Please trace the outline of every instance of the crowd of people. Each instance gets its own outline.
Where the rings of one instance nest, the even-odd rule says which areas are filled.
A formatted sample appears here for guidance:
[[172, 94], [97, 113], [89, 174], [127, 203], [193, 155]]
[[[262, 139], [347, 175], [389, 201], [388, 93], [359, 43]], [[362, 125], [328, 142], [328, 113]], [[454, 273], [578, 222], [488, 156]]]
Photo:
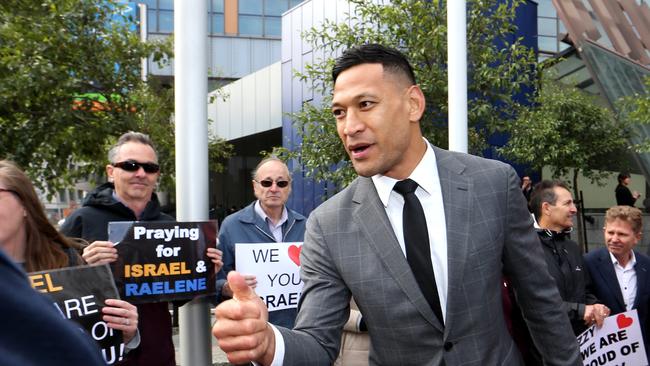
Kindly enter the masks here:
[[[628, 190], [629, 176], [620, 175], [616, 196], [628, 201], [607, 210], [603, 232], [605, 247], [586, 254], [570, 237], [577, 208], [569, 188], [560, 181], [543, 181], [534, 185], [527, 175], [522, 184], [513, 168], [504, 163], [437, 148], [423, 137], [419, 124], [427, 104], [408, 60], [397, 50], [371, 43], [345, 51], [334, 64], [332, 108], [339, 137], [359, 177], [306, 217], [285, 206], [291, 193], [292, 178], [286, 163], [274, 157], [264, 158], [252, 172], [251, 183], [256, 200], [223, 220], [215, 245], [206, 250], [216, 269], [216, 320], [212, 332], [231, 362], [279, 365], [582, 365], [576, 336], [592, 325], [601, 326], [606, 317], [636, 308], [647, 340], [650, 293], [650, 259], [634, 250], [642, 235], [642, 214], [632, 206], [639, 195]], [[86, 264], [95, 265], [117, 262], [119, 253], [108, 237], [108, 222], [123, 221], [161, 222], [174, 220], [162, 212], [155, 191], [160, 171], [156, 149], [147, 135], [130, 131], [121, 136], [108, 153], [107, 182], [90, 193], [57, 231], [48, 221], [31, 182], [21, 170], [9, 161], [0, 161], [0, 259], [2, 306], [13, 322], [22, 322], [24, 331], [0, 334], [1, 346], [13, 346], [0, 354], [1, 364], [103, 364], [96, 345], [65, 321], [30, 287], [24, 273]], [[168, 302], [134, 304], [111, 298], [101, 310], [107, 326], [123, 333], [126, 352], [120, 365], [176, 365]], [[235, 244], [303, 242], [300, 258], [300, 276], [304, 284], [298, 307], [270, 312], [255, 291], [257, 277], [236, 270]], [[11, 300], [10, 291], [22, 300]]]

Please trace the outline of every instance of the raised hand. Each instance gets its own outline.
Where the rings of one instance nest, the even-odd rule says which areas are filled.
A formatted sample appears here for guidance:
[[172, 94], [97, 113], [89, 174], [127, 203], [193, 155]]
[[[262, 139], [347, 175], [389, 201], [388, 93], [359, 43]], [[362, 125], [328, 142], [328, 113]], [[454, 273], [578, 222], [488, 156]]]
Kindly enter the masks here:
[[268, 321], [268, 310], [260, 298], [247, 283], [245, 277], [235, 271], [231, 271], [228, 275], [229, 286], [233, 293], [233, 298], [222, 303], [215, 309], [216, 322], [211, 333], [217, 338], [219, 346], [227, 355], [228, 359], [231, 363], [238, 364], [255, 361], [263, 365], [271, 364], [275, 350], [275, 335]]

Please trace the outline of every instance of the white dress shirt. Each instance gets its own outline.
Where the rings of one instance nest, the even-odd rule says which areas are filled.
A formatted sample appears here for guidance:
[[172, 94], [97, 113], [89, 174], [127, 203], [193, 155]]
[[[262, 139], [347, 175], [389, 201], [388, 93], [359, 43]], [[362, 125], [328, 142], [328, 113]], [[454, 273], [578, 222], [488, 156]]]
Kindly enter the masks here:
[[254, 205], [254, 209], [257, 214], [267, 223], [268, 227], [274, 238], [276, 242], [282, 242], [283, 240], [282, 226], [288, 219], [288, 213], [286, 207], [284, 205], [281, 217], [277, 224], [274, 224], [270, 217], [265, 213], [260, 204], [259, 200], [257, 200]]
[[[446, 319], [446, 309], [448, 280], [447, 242], [445, 213], [435, 154], [429, 143], [425, 140], [427, 147], [425, 154], [409, 177], [419, 185], [415, 192], [422, 206], [425, 215], [429, 237], [431, 260], [441, 307], [443, 319]], [[393, 189], [398, 180], [382, 175], [374, 175], [372, 179], [386, 212], [402, 251], [406, 257], [403, 228], [403, 213], [404, 197]]]
[[626, 308], [627, 311], [632, 310], [635, 301], [637, 289], [637, 278], [635, 269], [636, 259], [634, 252], [631, 250], [631, 259], [624, 268], [610, 251], [609, 254], [613, 264], [619, 285]]

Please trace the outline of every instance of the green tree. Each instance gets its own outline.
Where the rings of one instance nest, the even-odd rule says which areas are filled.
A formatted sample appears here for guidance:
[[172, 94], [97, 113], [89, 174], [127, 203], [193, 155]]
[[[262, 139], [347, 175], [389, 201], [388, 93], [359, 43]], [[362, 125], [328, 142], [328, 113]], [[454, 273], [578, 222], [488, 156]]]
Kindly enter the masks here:
[[[0, 132], [0, 158], [11, 159], [23, 167], [39, 187], [53, 192], [91, 174], [102, 175], [106, 161], [106, 149], [121, 134], [130, 130], [150, 132], [161, 150], [161, 163], [168, 174], [162, 183], [172, 190], [174, 130], [170, 122], [173, 105], [172, 91], [161, 91], [140, 80], [140, 59], [153, 55], [153, 60], [162, 62], [171, 56], [171, 42], [142, 42], [134, 31], [135, 19], [120, 15], [124, 7], [113, 0], [47, 0], [37, 1], [5, 0], [0, 3]], [[228, 144], [212, 139], [212, 147], [218, 150], [217, 156], [228, 154]]]
[[[640, 93], [636, 93], [630, 96], [622, 98], [616, 105], [619, 112], [619, 119], [623, 120], [632, 125], [646, 125], [650, 123], [650, 75], [645, 78], [645, 91]], [[642, 153], [646, 153], [650, 152], [650, 140], [647, 139], [636, 146], [636, 151]]]
[[[530, 165], [533, 169], [540, 170], [544, 167], [550, 167], [554, 178], [569, 177], [575, 199], [579, 198], [578, 174], [581, 174], [598, 185], [612, 175], [602, 167], [620, 166], [622, 157], [630, 151], [628, 140], [633, 134], [628, 123], [616, 120], [614, 114], [595, 97], [587, 94], [572, 86], [567, 86], [554, 81], [547, 77], [543, 77], [541, 86], [533, 96], [533, 108], [522, 109], [520, 114], [512, 123], [509, 128], [510, 137], [507, 144], [498, 150], [506, 157], [521, 163]], [[580, 244], [584, 245], [582, 234], [582, 220], [578, 220], [578, 235]]]
[[[414, 66], [416, 77], [427, 99], [427, 108], [421, 123], [424, 134], [431, 143], [443, 147], [447, 147], [447, 50], [446, 9], [443, 1], [395, 0], [386, 5], [379, 5], [363, 0], [349, 0], [355, 10], [349, 15], [350, 21], [337, 23], [327, 20], [320, 25], [304, 32], [303, 37], [312, 47], [315, 55], [321, 53], [328, 56], [305, 66], [305, 72], [295, 75], [313, 87], [316, 93], [326, 96], [320, 104], [305, 104], [301, 111], [292, 115], [295, 128], [302, 142], [299, 148], [293, 151], [278, 147], [274, 152], [290, 159], [296, 159], [305, 167], [307, 174], [321, 181], [332, 181], [342, 188], [356, 176], [337, 138], [335, 123], [330, 111], [332, 82], [330, 74], [333, 61], [331, 57], [336, 51], [371, 42], [399, 48], [404, 52]], [[468, 45], [468, 90], [470, 97], [468, 104], [469, 138], [470, 152], [477, 154], [485, 148], [488, 135], [503, 128], [517, 106], [514, 96], [535, 80], [536, 59], [533, 51], [522, 44], [522, 40], [514, 37], [516, 29], [513, 25], [517, 8], [526, 1], [469, 0], [468, 5], [467, 41]]]

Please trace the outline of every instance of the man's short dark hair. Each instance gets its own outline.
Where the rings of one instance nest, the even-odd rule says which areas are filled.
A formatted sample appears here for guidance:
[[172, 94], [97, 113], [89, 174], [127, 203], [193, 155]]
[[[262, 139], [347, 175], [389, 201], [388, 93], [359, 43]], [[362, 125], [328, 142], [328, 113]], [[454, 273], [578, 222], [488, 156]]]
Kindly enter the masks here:
[[536, 184], [531, 194], [530, 206], [533, 211], [536, 220], [539, 222], [541, 215], [541, 211], [543, 203], [547, 202], [553, 205], [557, 202], [557, 196], [555, 193], [554, 188], [558, 187], [563, 188], [569, 191], [568, 186], [563, 182], [559, 180], [544, 180]]
[[630, 173], [625, 172], [621, 172], [617, 177], [619, 184], [622, 184], [623, 180], [624, 180], [631, 177]]
[[412, 85], [416, 85], [416, 79], [412, 68], [406, 57], [399, 51], [395, 49], [383, 46], [379, 44], [367, 44], [348, 49], [337, 59], [332, 71], [333, 82], [335, 83], [339, 75], [344, 71], [358, 65], [376, 63], [383, 65], [384, 72], [388, 72], [406, 77]]

